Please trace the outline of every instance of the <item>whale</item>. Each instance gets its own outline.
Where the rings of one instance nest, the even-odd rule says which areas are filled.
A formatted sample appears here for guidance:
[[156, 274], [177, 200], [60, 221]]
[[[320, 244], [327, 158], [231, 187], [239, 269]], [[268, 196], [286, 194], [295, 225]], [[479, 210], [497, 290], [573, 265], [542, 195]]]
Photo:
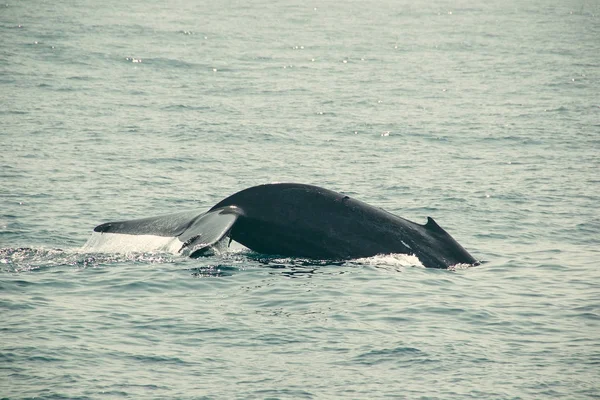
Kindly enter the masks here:
[[424, 267], [445, 269], [460, 264], [477, 265], [478, 261], [430, 217], [424, 225], [413, 222], [344, 194], [313, 185], [294, 183], [273, 183], [251, 187], [240, 191], [220, 201], [206, 212], [188, 211], [154, 217], [104, 223], [95, 227], [93, 231], [103, 234], [148, 235], [176, 238], [179, 254], [196, 258], [207, 254], [211, 248], [219, 243], [235, 241], [255, 252], [267, 255], [325, 260], [345, 260], [363, 258], [384, 254], [403, 254], [416, 256]]

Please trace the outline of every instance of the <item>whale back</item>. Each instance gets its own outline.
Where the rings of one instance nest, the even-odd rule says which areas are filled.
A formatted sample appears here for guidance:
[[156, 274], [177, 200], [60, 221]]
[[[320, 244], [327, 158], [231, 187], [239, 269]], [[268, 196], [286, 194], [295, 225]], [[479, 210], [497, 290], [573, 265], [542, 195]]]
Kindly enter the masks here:
[[346, 259], [372, 256], [378, 254], [394, 253], [415, 254], [426, 267], [443, 268], [460, 263], [473, 264], [476, 260], [430, 217], [423, 226], [343, 194], [316, 186], [288, 183], [257, 186], [243, 190], [219, 202], [213, 209], [235, 204], [243, 210], [243, 214], [233, 227], [229, 235], [233, 239], [258, 252], [287, 256], [326, 259]]

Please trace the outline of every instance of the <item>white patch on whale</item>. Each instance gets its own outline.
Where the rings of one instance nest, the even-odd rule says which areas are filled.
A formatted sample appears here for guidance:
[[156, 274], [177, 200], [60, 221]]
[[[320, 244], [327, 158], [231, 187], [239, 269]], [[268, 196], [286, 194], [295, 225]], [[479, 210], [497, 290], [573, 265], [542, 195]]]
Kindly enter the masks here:
[[167, 252], [177, 254], [182, 246], [182, 242], [175, 237], [168, 237], [152, 235], [135, 235], [111, 233], [102, 233], [94, 232], [82, 248], [83, 252], [116, 253], [149, 252]]

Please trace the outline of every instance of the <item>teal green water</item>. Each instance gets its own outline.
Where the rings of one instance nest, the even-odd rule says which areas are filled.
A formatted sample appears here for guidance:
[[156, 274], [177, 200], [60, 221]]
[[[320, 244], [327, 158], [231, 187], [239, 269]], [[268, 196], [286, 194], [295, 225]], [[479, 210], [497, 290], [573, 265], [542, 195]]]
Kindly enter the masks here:
[[[257, 398], [507, 398], [599, 398], [600, 379], [600, 178], [600, 7], [594, 2], [377, 2], [157, 2], [75, 2], [10, 1], [0, 11], [0, 398], [79, 399], [115, 398], [238, 399]], [[388, 255], [339, 263], [268, 257], [238, 250], [193, 260], [163, 253], [95, 253], [83, 248], [98, 223], [197, 209], [202, 212], [223, 198], [248, 186], [277, 181], [303, 182], [337, 190], [422, 224], [431, 215], [477, 258], [487, 261], [478, 267], [452, 271], [424, 269], [411, 257]]]

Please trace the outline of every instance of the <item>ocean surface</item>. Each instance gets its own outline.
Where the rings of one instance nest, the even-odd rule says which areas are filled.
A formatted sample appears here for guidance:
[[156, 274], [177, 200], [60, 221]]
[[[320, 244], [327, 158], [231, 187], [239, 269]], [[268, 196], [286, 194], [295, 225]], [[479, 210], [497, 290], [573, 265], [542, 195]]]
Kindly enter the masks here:
[[[53, 1], [7, 0], [0, 7], [0, 399], [271, 399], [304, 398], [493, 399], [600, 398], [600, 3], [593, 1], [279, 1]], [[98, 223], [192, 210], [202, 211], [243, 188], [271, 182], [301, 182], [333, 189], [422, 224], [430, 215], [483, 264], [477, 267], [442, 270], [424, 269], [415, 257], [391, 254], [343, 262], [271, 257], [234, 247], [197, 260], [163, 252], [97, 251], [87, 243]]]

